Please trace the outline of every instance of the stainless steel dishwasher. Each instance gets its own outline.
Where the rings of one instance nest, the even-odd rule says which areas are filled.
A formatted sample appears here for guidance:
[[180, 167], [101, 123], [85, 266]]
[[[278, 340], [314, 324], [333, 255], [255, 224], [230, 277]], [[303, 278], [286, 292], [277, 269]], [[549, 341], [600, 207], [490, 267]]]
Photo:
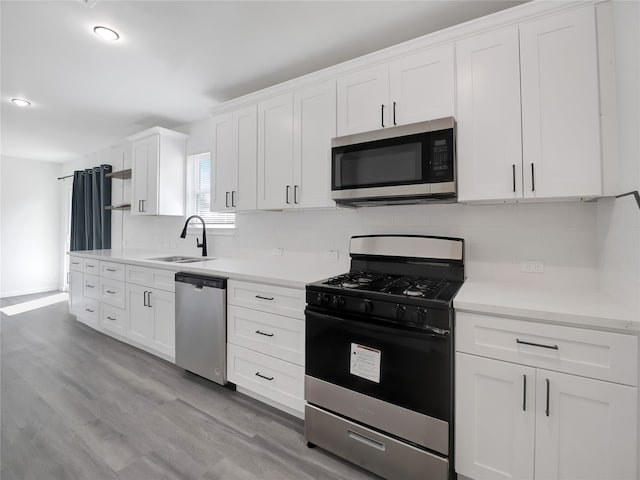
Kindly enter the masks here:
[[176, 333], [175, 337], [176, 351], [176, 364], [184, 369], [222, 385], [226, 384], [226, 278], [200, 275], [186, 272], [177, 272], [175, 276], [176, 304]]

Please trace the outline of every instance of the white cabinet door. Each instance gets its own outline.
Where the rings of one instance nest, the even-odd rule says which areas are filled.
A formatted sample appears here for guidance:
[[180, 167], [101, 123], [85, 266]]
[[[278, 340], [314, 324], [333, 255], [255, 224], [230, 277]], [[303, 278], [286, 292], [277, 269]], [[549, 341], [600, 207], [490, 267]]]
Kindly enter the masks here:
[[292, 180], [293, 164], [293, 93], [288, 93], [258, 103], [258, 167], [257, 204], [259, 209], [281, 209], [292, 205], [293, 199], [293, 184]]
[[588, 7], [553, 16], [522, 25], [520, 31], [522, 94], [522, 115], [524, 195], [531, 198], [594, 196], [601, 194], [601, 177], [597, 49], [594, 12], [593, 5]]
[[147, 302], [152, 311], [153, 321], [153, 333], [150, 346], [156, 350], [171, 357], [175, 357], [175, 294], [172, 292], [167, 292], [160, 290], [151, 290], [147, 297]]
[[210, 201], [210, 211], [217, 212], [225, 211], [231, 208], [231, 191], [236, 189], [237, 169], [236, 161], [232, 151], [232, 126], [233, 122], [231, 113], [213, 118], [212, 122], [213, 132], [213, 144], [211, 156], [211, 178]]
[[237, 165], [237, 188], [231, 199], [232, 206], [237, 210], [257, 210], [257, 108], [255, 104], [233, 112], [233, 126], [232, 139]]
[[131, 214], [135, 215], [157, 215], [158, 211], [158, 177], [159, 155], [159, 135], [155, 135], [139, 140], [133, 142], [132, 175], [133, 182]]
[[83, 273], [72, 269], [69, 273], [69, 310], [71, 314], [77, 315], [82, 315], [84, 307], [84, 296], [83, 298], [84, 284]]
[[400, 125], [435, 119], [454, 115], [454, 58], [453, 45], [447, 45], [402, 57], [390, 63], [389, 71], [390, 77], [390, 125]]
[[294, 140], [293, 205], [306, 208], [335, 206], [331, 197], [331, 139], [336, 136], [336, 85], [334, 81], [294, 92]]
[[496, 480], [501, 479], [534, 480], [535, 390], [536, 369], [486, 358], [457, 353], [456, 358], [455, 434], [456, 450], [455, 468], [457, 473], [476, 480]]
[[456, 44], [457, 78], [457, 159], [458, 197], [460, 201], [516, 199], [522, 197], [522, 146], [520, 88], [520, 65], [517, 27], [511, 27], [471, 37]]
[[578, 479], [585, 480], [627, 480], [636, 479], [637, 436], [637, 388], [538, 369], [537, 374], [536, 399], [536, 419], [535, 464], [536, 478], [542, 480]]
[[348, 135], [390, 126], [389, 117], [389, 65], [385, 63], [364, 69], [338, 78], [337, 83], [337, 130], [338, 136]]
[[152, 312], [148, 305], [147, 296], [150, 289], [146, 287], [137, 285], [127, 284], [126, 290], [127, 294], [126, 303], [128, 307], [129, 315], [129, 319], [127, 327], [127, 336], [131, 339], [143, 345], [151, 347], [154, 334], [154, 321]]

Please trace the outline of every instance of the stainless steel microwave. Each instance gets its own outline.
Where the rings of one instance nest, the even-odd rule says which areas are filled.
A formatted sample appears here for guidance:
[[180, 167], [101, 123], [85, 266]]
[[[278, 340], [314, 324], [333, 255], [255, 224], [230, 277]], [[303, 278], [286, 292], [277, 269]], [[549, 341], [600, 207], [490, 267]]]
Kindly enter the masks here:
[[450, 202], [456, 200], [455, 122], [452, 117], [335, 138], [332, 141], [332, 198], [339, 204], [358, 206], [436, 202]]

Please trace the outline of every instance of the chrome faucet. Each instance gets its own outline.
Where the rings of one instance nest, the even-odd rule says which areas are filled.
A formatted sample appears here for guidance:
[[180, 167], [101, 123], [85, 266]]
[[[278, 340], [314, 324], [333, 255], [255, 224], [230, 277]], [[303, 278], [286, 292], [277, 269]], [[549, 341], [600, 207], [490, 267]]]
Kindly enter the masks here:
[[180, 235], [180, 238], [186, 238], [188, 224], [191, 219], [195, 218], [199, 219], [202, 223], [203, 227], [203, 239], [202, 244], [197, 238], [196, 240], [198, 248], [202, 248], [202, 256], [205, 257], [207, 256], [207, 249], [206, 228], [206, 224], [204, 220], [200, 216], [196, 215], [191, 215], [193, 216], [188, 217], [185, 222], [184, 227]]

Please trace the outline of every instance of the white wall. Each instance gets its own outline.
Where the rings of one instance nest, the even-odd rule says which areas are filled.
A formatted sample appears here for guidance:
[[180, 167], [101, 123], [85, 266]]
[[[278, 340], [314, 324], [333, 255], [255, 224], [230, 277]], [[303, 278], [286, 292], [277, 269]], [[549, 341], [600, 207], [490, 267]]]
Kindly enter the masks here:
[[59, 225], [61, 219], [59, 205], [58, 164], [34, 160], [0, 157], [0, 228], [1, 232], [0, 261], [0, 296], [4, 297], [53, 290], [57, 290], [59, 286], [60, 256]]
[[[640, 4], [636, 2], [625, 2], [619, 1], [613, 3], [615, 73], [616, 83], [618, 175], [616, 193], [622, 193], [640, 189]], [[601, 284], [602, 288], [620, 301], [636, 311], [640, 311], [640, 210], [632, 197], [625, 197], [617, 200], [611, 199], [599, 200], [597, 209], [598, 253]]]

